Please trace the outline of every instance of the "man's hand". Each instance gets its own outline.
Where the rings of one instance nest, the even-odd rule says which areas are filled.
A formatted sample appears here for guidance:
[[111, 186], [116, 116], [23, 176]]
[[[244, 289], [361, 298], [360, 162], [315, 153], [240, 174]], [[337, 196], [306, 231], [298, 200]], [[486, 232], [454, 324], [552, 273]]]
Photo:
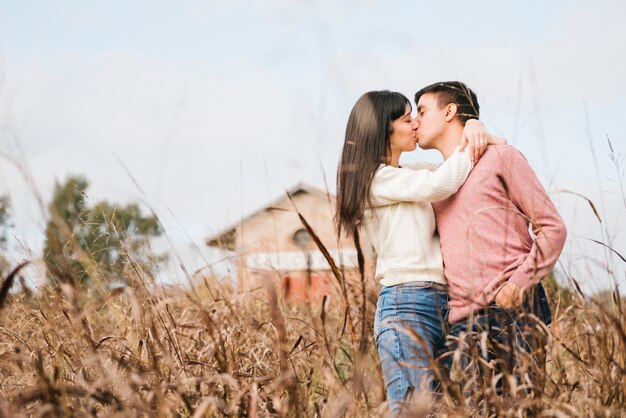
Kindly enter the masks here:
[[495, 302], [497, 306], [505, 309], [509, 309], [516, 308], [522, 306], [524, 299], [524, 295], [521, 289], [515, 284], [511, 282], [507, 282], [501, 289], [495, 298]]

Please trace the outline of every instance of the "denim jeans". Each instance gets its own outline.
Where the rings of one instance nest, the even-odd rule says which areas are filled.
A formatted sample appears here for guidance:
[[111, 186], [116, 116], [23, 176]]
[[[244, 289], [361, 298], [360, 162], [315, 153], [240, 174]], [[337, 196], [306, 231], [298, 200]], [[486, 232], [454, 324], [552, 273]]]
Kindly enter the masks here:
[[[455, 366], [467, 371], [472, 370], [484, 377], [489, 373], [495, 374], [504, 372], [517, 377], [518, 383], [526, 370], [521, 370], [532, 364], [541, 368], [545, 367], [544, 337], [537, 326], [538, 322], [547, 325], [551, 324], [551, 313], [543, 286], [540, 284], [533, 287], [527, 296], [523, 307], [515, 309], [505, 309], [493, 304], [473, 313], [470, 317], [451, 325], [449, 331], [451, 337], [448, 350], [455, 351], [462, 343], [463, 350], [459, 359], [461, 363]], [[471, 353], [474, 349], [486, 362], [480, 362], [469, 369]], [[500, 380], [496, 385], [497, 390], [501, 391], [504, 380]], [[452, 367], [451, 360], [452, 356], [448, 356], [446, 363], [448, 367]], [[485, 333], [488, 338], [486, 346], [481, 338]], [[493, 367], [488, 365], [493, 363]]]
[[385, 382], [389, 407], [395, 416], [401, 410], [404, 400], [408, 401], [413, 391], [420, 390], [432, 391], [434, 388], [432, 366], [433, 358], [445, 345], [445, 332], [448, 309], [448, 293], [442, 286], [432, 282], [412, 282], [394, 286], [383, 286], [378, 298], [374, 326], [374, 335]]
[[548, 298], [544, 288], [540, 281], [537, 285], [532, 288], [528, 295], [527, 300], [528, 307], [530, 312], [537, 316], [545, 325], [550, 325], [552, 322], [552, 315], [548, 300]]

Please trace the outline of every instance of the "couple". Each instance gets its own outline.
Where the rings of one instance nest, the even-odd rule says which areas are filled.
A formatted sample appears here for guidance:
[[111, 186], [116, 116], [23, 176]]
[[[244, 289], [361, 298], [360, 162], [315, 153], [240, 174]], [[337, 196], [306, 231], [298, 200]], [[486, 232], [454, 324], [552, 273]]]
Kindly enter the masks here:
[[[561, 218], [523, 155], [500, 138], [485, 133], [479, 118], [479, 105], [475, 94], [460, 81], [435, 83], [420, 90], [414, 95], [418, 114], [413, 118], [411, 102], [399, 92], [369, 91], [356, 102], [349, 117], [337, 180], [337, 222], [339, 231], [351, 235], [364, 231], [377, 253], [376, 277], [382, 286], [377, 303], [374, 327], [375, 340], [385, 381], [390, 409], [397, 415], [414, 390], [434, 390], [432, 362], [440, 353], [456, 348], [444, 345], [448, 334], [458, 343], [468, 332], [484, 333], [503, 344], [507, 334], [518, 350], [530, 351], [527, 314], [532, 305], [539, 306], [538, 316], [549, 323], [549, 310], [540, 280], [551, 272], [564, 245], [566, 230]], [[400, 154], [416, 150], [417, 144], [423, 149], [438, 149], [445, 161], [441, 164], [400, 164]], [[528, 233], [531, 225], [534, 238]]]

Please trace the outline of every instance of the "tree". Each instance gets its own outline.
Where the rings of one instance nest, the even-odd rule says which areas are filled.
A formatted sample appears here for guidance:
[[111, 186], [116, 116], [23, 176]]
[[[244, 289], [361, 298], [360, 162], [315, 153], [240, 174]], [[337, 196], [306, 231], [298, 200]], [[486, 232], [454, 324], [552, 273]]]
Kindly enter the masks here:
[[93, 285], [95, 280], [107, 286], [117, 283], [130, 283], [129, 266], [151, 273], [157, 262], [164, 260], [164, 256], [156, 256], [150, 253], [150, 238], [161, 235], [162, 231], [157, 219], [153, 216], [144, 216], [138, 204], [132, 203], [125, 206], [103, 201], [91, 204], [86, 194], [89, 183], [85, 178], [78, 176], [68, 177], [64, 184], [56, 183], [52, 200], [49, 206], [50, 219], [47, 224], [44, 256], [51, 280], [86, 285]]

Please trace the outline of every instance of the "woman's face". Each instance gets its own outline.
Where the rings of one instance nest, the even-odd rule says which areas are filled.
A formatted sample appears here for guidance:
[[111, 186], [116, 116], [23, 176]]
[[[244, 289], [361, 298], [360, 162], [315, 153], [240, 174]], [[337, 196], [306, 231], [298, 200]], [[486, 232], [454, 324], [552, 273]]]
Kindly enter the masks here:
[[407, 105], [405, 110], [405, 114], [392, 122], [392, 133], [390, 137], [390, 143], [392, 154], [398, 154], [407, 151], [414, 151], [417, 146], [417, 139], [416, 135], [417, 129], [417, 123], [411, 115], [411, 108]]

